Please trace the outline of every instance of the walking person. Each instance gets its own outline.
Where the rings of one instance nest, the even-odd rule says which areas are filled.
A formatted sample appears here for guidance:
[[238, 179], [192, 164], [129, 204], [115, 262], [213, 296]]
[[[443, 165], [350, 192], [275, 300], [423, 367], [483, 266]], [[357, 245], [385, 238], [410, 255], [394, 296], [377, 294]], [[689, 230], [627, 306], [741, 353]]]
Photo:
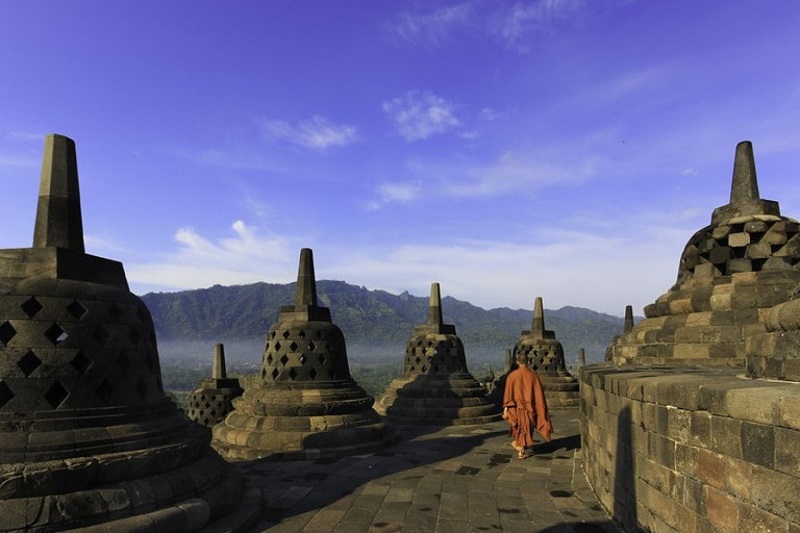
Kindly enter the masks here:
[[518, 368], [508, 374], [505, 385], [503, 404], [503, 417], [509, 424], [510, 428], [509, 432], [512, 439], [512, 445], [517, 452], [520, 459], [528, 458], [527, 448], [534, 446], [533, 431], [538, 431], [545, 440], [549, 442], [553, 431], [541, 381], [535, 371], [529, 368], [529, 359], [527, 354], [521, 353], [516, 357]]

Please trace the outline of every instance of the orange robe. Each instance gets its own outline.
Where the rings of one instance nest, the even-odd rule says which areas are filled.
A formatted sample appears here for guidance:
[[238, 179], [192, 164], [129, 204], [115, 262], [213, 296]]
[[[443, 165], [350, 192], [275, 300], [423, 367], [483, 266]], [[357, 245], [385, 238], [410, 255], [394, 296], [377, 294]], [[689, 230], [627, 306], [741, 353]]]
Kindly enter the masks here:
[[538, 431], [546, 441], [550, 441], [553, 430], [541, 382], [536, 372], [526, 367], [522, 366], [508, 374], [505, 385], [503, 407], [508, 409], [508, 415], [507, 420], [510, 426], [510, 434], [516, 444], [523, 447], [529, 447], [533, 445], [533, 430]]

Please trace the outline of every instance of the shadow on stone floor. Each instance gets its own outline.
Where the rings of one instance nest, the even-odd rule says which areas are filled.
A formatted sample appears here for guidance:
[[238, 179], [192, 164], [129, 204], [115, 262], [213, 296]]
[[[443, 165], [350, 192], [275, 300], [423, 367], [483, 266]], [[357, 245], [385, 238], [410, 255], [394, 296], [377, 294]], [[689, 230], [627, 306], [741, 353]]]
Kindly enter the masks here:
[[[266, 503], [263, 516], [269, 516], [270, 520], [276, 522], [295, 515], [327, 507], [351, 495], [359, 488], [375, 480], [409, 471], [409, 476], [399, 478], [399, 482], [421, 478], [423, 474], [412, 470], [434, 463], [441, 463], [463, 455], [479, 447], [487, 440], [506, 434], [505, 430], [488, 430], [473, 426], [467, 426], [448, 428], [446, 436], [431, 436], [441, 434], [442, 428], [431, 426], [395, 426], [395, 430], [401, 441], [377, 453], [338, 459], [239, 462], [239, 466], [252, 482], [264, 488]], [[506, 457], [496, 457], [502, 464], [511, 461], [511, 447]], [[362, 491], [361, 497], [370, 497]]]

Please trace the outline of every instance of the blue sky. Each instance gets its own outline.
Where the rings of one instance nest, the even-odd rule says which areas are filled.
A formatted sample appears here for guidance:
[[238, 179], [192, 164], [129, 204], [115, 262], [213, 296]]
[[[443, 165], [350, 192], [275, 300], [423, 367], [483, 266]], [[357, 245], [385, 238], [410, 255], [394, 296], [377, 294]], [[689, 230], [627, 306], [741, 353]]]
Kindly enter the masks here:
[[627, 303], [638, 313], [674, 283], [681, 251], [692, 233], [709, 223], [712, 209], [728, 202], [735, 143], [753, 140], [762, 198], [779, 201], [784, 215], [800, 217], [800, 149], [800, 2], [591, 0], [421, 2], [93, 1], [50, 2], [0, 0], [0, 181], [7, 192], [0, 197], [3, 220], [0, 247], [30, 247], [44, 134], [58, 132], [77, 142], [87, 252], [124, 261], [133, 292], [166, 291], [261, 281], [287, 282], [295, 279], [300, 247], [313, 247], [318, 279], [339, 279], [374, 289], [425, 295], [436, 280], [445, 294], [485, 307], [532, 308], [535, 296], [543, 296], [546, 307], [581, 306], [621, 316]]

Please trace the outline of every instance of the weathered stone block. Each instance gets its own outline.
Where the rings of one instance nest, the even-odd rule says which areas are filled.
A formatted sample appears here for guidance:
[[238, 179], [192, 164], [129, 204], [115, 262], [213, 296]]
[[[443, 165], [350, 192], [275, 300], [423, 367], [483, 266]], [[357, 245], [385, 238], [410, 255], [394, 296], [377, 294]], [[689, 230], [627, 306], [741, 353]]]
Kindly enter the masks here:
[[750, 244], [751, 240], [750, 234], [745, 232], [740, 232], [738, 233], [732, 233], [728, 235], [728, 243], [729, 247], [736, 248], [744, 247]]
[[693, 411], [691, 414], [690, 435], [689, 440], [690, 444], [704, 448], [711, 448], [711, 423], [712, 415], [706, 411]]
[[735, 501], [727, 494], [713, 487], [709, 487], [707, 491], [706, 502], [706, 517], [713, 523], [725, 531], [739, 531], [740, 524], [739, 519], [739, 507]]
[[800, 431], [778, 427], [774, 427], [775, 469], [779, 471], [800, 479], [800, 437]]
[[741, 431], [742, 421], [724, 416], [713, 416], [711, 422], [711, 439], [712, 449], [717, 452], [726, 455], [737, 458], [742, 458], [742, 442]]
[[742, 422], [741, 427], [741, 443], [743, 459], [752, 463], [764, 466], [770, 468], [774, 468], [775, 450], [774, 427], [769, 425], [746, 422]]

